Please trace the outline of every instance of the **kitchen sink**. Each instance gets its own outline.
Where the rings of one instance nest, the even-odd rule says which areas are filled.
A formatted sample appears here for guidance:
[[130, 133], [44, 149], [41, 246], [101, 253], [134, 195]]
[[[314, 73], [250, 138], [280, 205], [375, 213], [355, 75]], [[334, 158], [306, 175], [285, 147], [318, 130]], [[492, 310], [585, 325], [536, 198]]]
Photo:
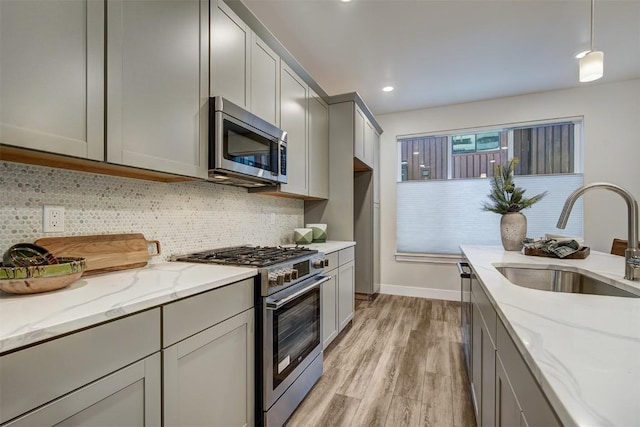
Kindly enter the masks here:
[[580, 273], [556, 269], [539, 269], [502, 266], [504, 267], [495, 267], [501, 274], [511, 282], [516, 285], [533, 289], [558, 292], [588, 294], [623, 297], [640, 298], [640, 295], [636, 295], [594, 278]]

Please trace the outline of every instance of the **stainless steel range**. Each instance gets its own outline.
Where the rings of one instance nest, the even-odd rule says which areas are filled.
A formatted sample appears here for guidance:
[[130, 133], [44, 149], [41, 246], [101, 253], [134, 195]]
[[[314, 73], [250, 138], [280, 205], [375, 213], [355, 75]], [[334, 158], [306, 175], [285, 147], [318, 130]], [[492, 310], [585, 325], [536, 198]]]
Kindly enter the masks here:
[[256, 371], [256, 403], [257, 409], [256, 422], [268, 426], [280, 426], [287, 420], [322, 374], [322, 341], [321, 320], [322, 302], [320, 286], [331, 278], [322, 274], [325, 263], [324, 254], [314, 250], [299, 247], [293, 248], [246, 246], [238, 246], [200, 252], [172, 258], [177, 261], [184, 261], [257, 267], [259, 271], [256, 281]]

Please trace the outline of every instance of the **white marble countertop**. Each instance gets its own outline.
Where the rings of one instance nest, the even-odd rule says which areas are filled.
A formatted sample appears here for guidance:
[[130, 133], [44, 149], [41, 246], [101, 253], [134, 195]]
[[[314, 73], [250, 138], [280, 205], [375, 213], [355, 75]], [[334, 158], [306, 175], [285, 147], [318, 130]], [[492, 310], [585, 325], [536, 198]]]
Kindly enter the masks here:
[[[327, 241], [322, 243], [315, 243], [303, 245], [299, 245], [301, 246], [320, 251], [327, 254], [341, 250], [350, 247], [357, 245], [355, 241]], [[288, 246], [296, 246], [294, 245], [285, 245]]]
[[255, 276], [258, 270], [249, 268], [177, 262], [165, 262], [150, 265], [144, 268], [116, 272], [80, 279], [66, 288], [46, 293], [27, 295], [13, 295], [0, 292], [0, 353], [51, 338], [89, 326], [149, 308]]
[[541, 291], [513, 285], [493, 267], [500, 265], [554, 267], [581, 272], [640, 295], [640, 282], [624, 280], [624, 258], [594, 251], [585, 260], [566, 260], [528, 256], [515, 252], [506, 252], [500, 247], [474, 246], [461, 246], [462, 250], [469, 260], [503, 322], [550, 402], [563, 423], [568, 426], [614, 426], [623, 427], [640, 426], [640, 337], [640, 298], [628, 298]]

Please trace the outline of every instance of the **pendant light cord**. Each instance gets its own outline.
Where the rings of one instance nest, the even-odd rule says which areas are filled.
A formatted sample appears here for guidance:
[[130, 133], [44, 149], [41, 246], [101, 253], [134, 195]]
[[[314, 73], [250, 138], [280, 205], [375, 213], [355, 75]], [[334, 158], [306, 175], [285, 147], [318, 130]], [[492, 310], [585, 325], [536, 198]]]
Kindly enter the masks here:
[[594, 14], [595, 4], [595, 0], [591, 0], [591, 29], [590, 27], [591, 36], [590, 40], [591, 42], [591, 46], [590, 51], [593, 52], [594, 50], [594, 28], [595, 18]]

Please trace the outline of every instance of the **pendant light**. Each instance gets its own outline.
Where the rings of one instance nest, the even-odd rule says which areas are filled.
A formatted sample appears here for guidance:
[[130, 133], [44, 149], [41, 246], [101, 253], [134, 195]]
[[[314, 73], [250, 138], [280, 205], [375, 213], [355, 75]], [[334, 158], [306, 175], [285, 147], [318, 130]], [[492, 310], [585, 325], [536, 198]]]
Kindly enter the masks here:
[[579, 82], [589, 82], [597, 80], [603, 76], [603, 63], [604, 55], [602, 51], [594, 51], [594, 29], [595, 15], [594, 17], [595, 0], [591, 0], [591, 17], [590, 38], [591, 42], [590, 49], [579, 61]]

